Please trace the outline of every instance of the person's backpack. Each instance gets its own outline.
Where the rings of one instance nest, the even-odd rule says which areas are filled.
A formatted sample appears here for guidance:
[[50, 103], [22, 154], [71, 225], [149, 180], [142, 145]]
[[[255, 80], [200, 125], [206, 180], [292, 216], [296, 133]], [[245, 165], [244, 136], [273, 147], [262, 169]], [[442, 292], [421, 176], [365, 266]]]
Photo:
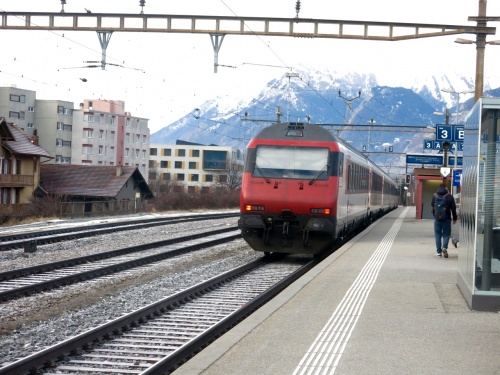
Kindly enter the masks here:
[[449, 212], [447, 199], [448, 193], [444, 195], [436, 195], [435, 203], [434, 208], [434, 215], [436, 219], [440, 220], [449, 219], [448, 214]]

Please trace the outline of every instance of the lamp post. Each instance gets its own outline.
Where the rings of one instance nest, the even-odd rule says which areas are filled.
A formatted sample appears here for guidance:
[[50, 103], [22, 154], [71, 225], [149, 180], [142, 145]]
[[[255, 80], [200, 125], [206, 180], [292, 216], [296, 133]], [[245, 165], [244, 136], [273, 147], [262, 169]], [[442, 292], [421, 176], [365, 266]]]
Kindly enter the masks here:
[[[456, 107], [456, 124], [457, 126], [459, 121], [458, 119], [459, 113], [460, 95], [463, 94], [473, 93], [476, 91], [472, 89], [461, 91], [455, 91], [451, 89], [446, 88], [442, 88], [441, 91], [452, 94], [454, 94], [457, 96]], [[453, 178], [455, 169], [459, 169], [457, 167], [458, 160], [457, 156], [458, 152], [458, 142], [455, 142], [454, 161], [454, 163], [452, 171], [452, 187], [453, 195], [457, 194], [456, 188], [453, 184]]]

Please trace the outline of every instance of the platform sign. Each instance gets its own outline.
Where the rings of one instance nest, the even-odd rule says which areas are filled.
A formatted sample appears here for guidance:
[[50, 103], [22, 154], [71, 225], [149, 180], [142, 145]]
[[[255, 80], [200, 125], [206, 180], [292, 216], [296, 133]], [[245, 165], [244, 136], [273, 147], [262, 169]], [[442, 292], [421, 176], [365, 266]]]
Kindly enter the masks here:
[[407, 154], [406, 157], [406, 163], [409, 164], [424, 164], [439, 165], [443, 165], [443, 155], [439, 155], [417, 154]]
[[454, 170], [453, 171], [453, 186], [457, 186], [457, 187], [461, 185], [461, 181], [462, 171], [461, 169], [456, 169]]
[[[448, 159], [448, 165], [450, 166], [454, 166], [455, 164], [455, 157], [453, 156], [449, 156]], [[457, 156], [457, 164], [458, 166], [462, 166], [462, 163], [463, 159], [460, 155], [458, 158]]]
[[463, 142], [464, 138], [464, 126], [462, 125], [457, 125], [453, 126], [453, 141], [458, 142]]
[[[423, 146], [424, 150], [437, 150], [439, 151], [443, 150], [443, 145], [444, 141], [430, 140], [427, 139], [423, 141]], [[458, 144], [458, 150], [461, 151], [463, 150], [463, 142], [457, 142]], [[453, 151], [455, 148], [455, 143], [452, 143], [451, 148]]]
[[439, 141], [446, 141], [450, 142], [453, 140], [453, 136], [452, 125], [437, 125], [436, 128], [436, 140]]

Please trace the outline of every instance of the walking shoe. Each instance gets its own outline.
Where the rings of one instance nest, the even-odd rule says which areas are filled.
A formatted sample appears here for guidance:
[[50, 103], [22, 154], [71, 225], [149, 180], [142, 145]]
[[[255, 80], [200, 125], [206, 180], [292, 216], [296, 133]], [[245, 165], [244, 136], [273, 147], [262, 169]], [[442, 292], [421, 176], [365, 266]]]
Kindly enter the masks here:
[[444, 256], [444, 258], [448, 258], [448, 254], [447, 249], [442, 249], [442, 253]]
[[438, 252], [437, 252], [435, 256], [438, 257], [442, 257], [442, 253]]
[[458, 241], [454, 238], [452, 238], [452, 243], [456, 249], [458, 246]]

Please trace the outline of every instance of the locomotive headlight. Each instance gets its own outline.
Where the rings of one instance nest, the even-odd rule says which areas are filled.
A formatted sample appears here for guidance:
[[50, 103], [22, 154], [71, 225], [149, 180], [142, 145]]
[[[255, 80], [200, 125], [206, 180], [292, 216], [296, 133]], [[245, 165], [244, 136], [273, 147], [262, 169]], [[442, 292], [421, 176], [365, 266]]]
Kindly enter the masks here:
[[247, 212], [254, 211], [264, 211], [265, 207], [261, 205], [257, 205], [247, 204], [245, 206], [245, 211], [249, 211]]
[[311, 208], [310, 212], [311, 214], [320, 215], [330, 215], [331, 211], [330, 208]]

